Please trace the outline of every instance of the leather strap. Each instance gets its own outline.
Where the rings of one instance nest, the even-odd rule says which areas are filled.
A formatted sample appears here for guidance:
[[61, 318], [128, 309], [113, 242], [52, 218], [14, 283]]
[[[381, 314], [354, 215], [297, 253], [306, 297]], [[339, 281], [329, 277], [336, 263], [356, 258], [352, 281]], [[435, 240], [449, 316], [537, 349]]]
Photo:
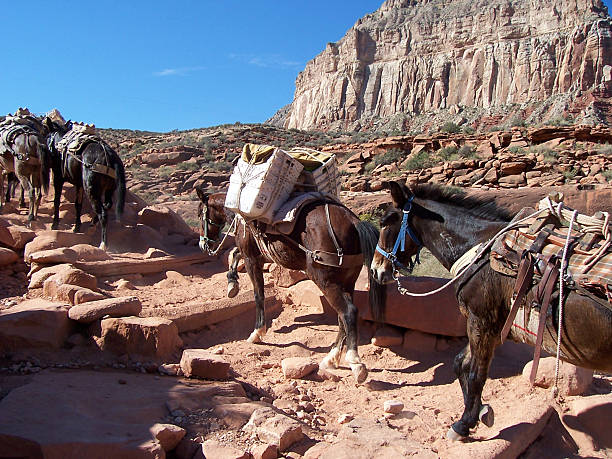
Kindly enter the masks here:
[[557, 258], [548, 257], [546, 261], [546, 267], [540, 283], [538, 286], [537, 298], [541, 301], [539, 321], [534, 350], [534, 353], [530, 377], [530, 382], [532, 386], [534, 385], [540, 358], [544, 330], [547, 318], [547, 313], [550, 303], [552, 294], [559, 276], [559, 268]]
[[516, 316], [519, 307], [522, 302], [527, 291], [531, 285], [533, 277], [534, 268], [533, 257], [531, 253], [527, 250], [525, 250], [522, 255], [512, 300], [510, 313], [505, 323], [501, 333], [501, 343], [503, 343], [508, 334]]

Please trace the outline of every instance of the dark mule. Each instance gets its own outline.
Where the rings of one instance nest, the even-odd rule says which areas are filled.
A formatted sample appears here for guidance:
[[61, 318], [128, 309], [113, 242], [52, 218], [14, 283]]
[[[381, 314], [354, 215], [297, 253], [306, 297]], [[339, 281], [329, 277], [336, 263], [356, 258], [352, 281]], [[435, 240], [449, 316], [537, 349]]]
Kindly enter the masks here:
[[[393, 206], [382, 219], [379, 248], [372, 261], [371, 270], [376, 280], [385, 284], [393, 281], [394, 264], [410, 265], [412, 256], [418, 252], [421, 242], [448, 270], [467, 251], [478, 244], [487, 241], [505, 228], [513, 216], [492, 203], [466, 196], [461, 193], [423, 184], [411, 190], [395, 181], [385, 185], [391, 190]], [[467, 328], [469, 343], [456, 357], [454, 367], [463, 392], [465, 408], [461, 419], [453, 424], [448, 437], [455, 439], [467, 436], [480, 420], [490, 426], [493, 422], [493, 412], [489, 405], [481, 405], [481, 395], [495, 347], [501, 343], [501, 333], [510, 312], [511, 299], [515, 285], [515, 277], [501, 274], [491, 268], [488, 252], [481, 263], [458, 278], [454, 285], [461, 310], [468, 320]], [[565, 360], [578, 366], [612, 372], [612, 310], [598, 302], [571, 289], [566, 298], [563, 310], [561, 356]], [[550, 305], [542, 348], [555, 355], [559, 315], [558, 298]], [[509, 337], [516, 341], [522, 340], [520, 331], [512, 326]], [[535, 287], [526, 293], [526, 304], [533, 304]], [[403, 216], [407, 222], [407, 230], [401, 231]], [[397, 261], [390, 255], [395, 245]]]
[[20, 186], [20, 194], [19, 207], [25, 207], [25, 201], [24, 188], [20, 184], [19, 180], [13, 172], [7, 173], [3, 172], [7, 180], [7, 185], [5, 195], [5, 203], [10, 203], [11, 199], [15, 197], [15, 193], [18, 186]]
[[[49, 163], [49, 155], [43, 134], [37, 130], [25, 125], [20, 125], [11, 140], [10, 146], [0, 142], [0, 169], [4, 170], [7, 174], [14, 173], [23, 188], [23, 192], [27, 192], [29, 199], [28, 226], [37, 216], [42, 194], [48, 192], [49, 182], [49, 176], [47, 168]], [[4, 182], [4, 174], [0, 172], [0, 210], [2, 205]], [[2, 126], [6, 129], [18, 126]]]
[[[350, 210], [338, 203], [330, 202], [328, 207], [334, 236], [344, 253], [341, 266], [331, 266], [317, 262], [300, 247], [323, 254], [332, 254], [338, 263], [337, 251], [328, 228], [325, 202], [321, 201], [306, 205], [298, 217], [294, 230], [289, 236], [261, 233], [257, 221], [246, 222], [239, 217], [236, 230], [236, 243], [244, 260], [245, 266], [253, 285], [256, 305], [256, 315], [255, 328], [248, 340], [252, 342], [260, 342], [266, 331], [264, 300], [263, 264], [267, 258], [288, 269], [302, 270], [321, 290], [330, 304], [338, 313], [339, 330], [334, 346], [321, 363], [321, 368], [338, 367], [344, 346], [347, 350], [345, 358], [358, 382], [363, 382], [367, 376], [367, 369], [360, 359], [357, 350], [357, 309], [352, 300], [355, 284], [363, 265], [369, 266], [378, 236], [377, 228], [366, 222], [362, 222]], [[218, 240], [222, 224], [228, 218], [224, 207], [225, 193], [207, 194], [197, 188], [197, 193], [200, 199], [199, 214], [203, 232], [210, 241]], [[370, 305], [376, 317], [384, 306], [384, 287], [371, 280], [370, 285]], [[270, 253], [269, 257], [263, 254], [254, 238], [255, 233], [262, 238]]]
[[48, 144], [51, 155], [50, 167], [53, 173], [54, 189], [54, 212], [52, 229], [57, 229], [59, 225], [59, 208], [63, 184], [67, 182], [72, 184], [76, 187], [74, 232], [79, 232], [81, 224], [81, 214], [83, 199], [83, 189], [87, 195], [96, 214], [94, 221], [99, 221], [101, 225], [101, 241], [100, 248], [107, 250], [107, 231], [108, 213], [113, 203], [113, 194], [117, 188], [117, 198], [116, 213], [118, 220], [123, 212], [125, 200], [126, 184], [124, 166], [118, 154], [100, 138], [92, 138], [83, 144], [78, 151], [73, 152], [60, 143], [61, 139], [68, 134], [72, 127], [72, 122], [58, 123], [48, 117], [43, 121], [49, 132]]

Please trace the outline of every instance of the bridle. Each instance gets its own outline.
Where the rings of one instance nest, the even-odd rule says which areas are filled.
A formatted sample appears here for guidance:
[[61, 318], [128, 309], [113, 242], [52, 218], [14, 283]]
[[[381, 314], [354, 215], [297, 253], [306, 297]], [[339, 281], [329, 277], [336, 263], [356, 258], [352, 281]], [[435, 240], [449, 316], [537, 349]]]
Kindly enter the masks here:
[[[419, 239], [412, 229], [409, 225], [409, 219], [412, 208], [412, 202], [415, 196], [411, 196], [402, 209], [403, 215], [400, 229], [393, 248], [391, 252], [388, 252], [381, 248], [378, 243], [375, 250], [378, 252], [391, 262], [393, 270], [393, 274], [394, 278], [397, 278], [400, 268], [411, 273], [416, 265], [420, 263], [419, 255], [420, 251], [423, 246]], [[406, 236], [410, 237], [412, 241], [416, 244], [417, 248], [416, 257], [410, 259], [407, 267], [397, 259], [398, 249], [401, 253], [405, 251], [405, 244]]]
[[[211, 244], [215, 244], [219, 242], [219, 237], [221, 233], [221, 228], [224, 226], [225, 222], [219, 223], [214, 222], [209, 218], [208, 211], [208, 204], [203, 204], [201, 220], [202, 233], [199, 238], [199, 245], [202, 250], [207, 252], [210, 256], [217, 253], [211, 249]], [[213, 226], [218, 228], [217, 239], [212, 239], [208, 237], [209, 231], [209, 225]]]

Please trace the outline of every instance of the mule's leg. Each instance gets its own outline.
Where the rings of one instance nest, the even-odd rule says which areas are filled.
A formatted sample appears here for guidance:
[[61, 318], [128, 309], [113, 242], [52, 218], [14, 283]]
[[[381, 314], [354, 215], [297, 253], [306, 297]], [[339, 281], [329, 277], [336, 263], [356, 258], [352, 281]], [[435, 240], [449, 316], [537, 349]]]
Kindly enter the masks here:
[[59, 210], [60, 204], [63, 185], [63, 180], [58, 176], [61, 174], [56, 174], [55, 171], [53, 175], [54, 195], [53, 222], [51, 228], [53, 230], [57, 230], [59, 227]]
[[241, 258], [241, 254], [237, 246], [231, 250], [231, 251], [228, 257], [229, 264], [229, 268], [227, 274], [228, 285], [227, 290], [227, 296], [231, 298], [235, 297], [239, 291], [239, 283], [237, 270], [238, 264]]
[[342, 353], [344, 347], [346, 342], [346, 333], [343, 319], [339, 314], [338, 319], [338, 328], [339, 326], [337, 337], [334, 345], [330, 351], [324, 359], [320, 362], [319, 367], [325, 369], [330, 368], [336, 368], [339, 366]]
[[261, 341], [266, 332], [265, 315], [265, 298], [264, 291], [263, 268], [263, 260], [261, 256], [255, 257], [244, 257], [245, 267], [253, 285], [255, 302], [256, 315], [254, 332], [252, 332], [247, 341], [251, 343], [257, 343]]
[[[24, 189], [23, 185], [19, 184], [20, 188], [20, 195], [19, 206], [21, 207], [25, 207], [25, 196]], [[18, 183], [13, 186], [16, 187], [17, 187]], [[13, 189], [14, 190], [16, 188], [13, 188]]]
[[483, 406], [481, 402], [482, 391], [487, 378], [489, 368], [498, 339], [498, 335], [493, 334], [490, 330], [484, 330], [477, 325], [475, 317], [469, 317], [467, 330], [470, 344], [456, 357], [454, 366], [463, 392], [465, 408], [461, 419], [453, 424], [447, 435], [448, 438], [455, 440], [469, 435], [469, 430], [477, 425], [479, 419], [489, 426], [493, 425], [493, 410], [487, 405]]

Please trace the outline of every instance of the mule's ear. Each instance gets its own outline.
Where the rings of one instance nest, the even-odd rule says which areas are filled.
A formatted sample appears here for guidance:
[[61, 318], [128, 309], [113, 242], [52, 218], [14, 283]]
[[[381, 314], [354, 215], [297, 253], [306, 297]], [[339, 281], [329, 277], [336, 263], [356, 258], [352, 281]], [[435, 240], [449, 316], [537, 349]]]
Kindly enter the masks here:
[[441, 222], [439, 223], [444, 223], [444, 219], [442, 215], [441, 215], [423, 207], [418, 204], [414, 203], [412, 208], [415, 214], [420, 217], [426, 219]]
[[196, 187], [196, 191], [197, 195], [201, 202], [205, 203], [207, 202], [208, 196], [200, 187]]
[[408, 198], [408, 197], [405, 191], [405, 187], [401, 184], [393, 181], [383, 183], [383, 187], [389, 189], [390, 191], [394, 207], [398, 209], [402, 209]]

